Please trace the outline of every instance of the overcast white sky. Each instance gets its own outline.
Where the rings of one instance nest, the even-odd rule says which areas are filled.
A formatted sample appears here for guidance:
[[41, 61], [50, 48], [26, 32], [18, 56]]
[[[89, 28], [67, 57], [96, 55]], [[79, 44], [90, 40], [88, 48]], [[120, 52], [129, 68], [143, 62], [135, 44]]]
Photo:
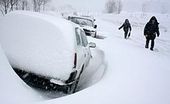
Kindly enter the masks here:
[[[56, 3], [53, 3], [57, 5], [55, 6], [60, 5], [66, 5], [64, 4], [70, 5], [76, 9], [81, 10], [91, 11], [102, 12], [104, 10], [105, 6], [105, 4], [107, 0], [54, 0], [52, 1]], [[122, 0], [123, 4], [123, 10], [126, 11], [140, 11], [141, 9], [141, 5], [146, 1], [152, 1], [150, 0]], [[170, 5], [170, 0], [151, 0], [154, 1], [163, 2], [165, 4]], [[157, 8], [156, 6], [155, 8]], [[159, 6], [159, 3], [158, 4]]]
[[53, 3], [54, 1], [56, 5], [61, 5], [59, 6], [64, 5], [66, 5], [64, 4], [70, 5], [76, 9], [90, 11], [100, 11], [104, 9], [104, 5], [106, 1], [107, 0], [53, 0]]

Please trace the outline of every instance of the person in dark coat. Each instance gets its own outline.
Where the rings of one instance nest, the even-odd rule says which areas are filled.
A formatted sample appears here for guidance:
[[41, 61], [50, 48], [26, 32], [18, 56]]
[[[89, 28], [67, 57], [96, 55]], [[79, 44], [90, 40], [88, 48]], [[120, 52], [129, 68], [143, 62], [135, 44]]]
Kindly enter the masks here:
[[146, 25], [144, 29], [144, 35], [146, 38], [146, 43], [145, 48], [149, 48], [149, 43], [151, 39], [151, 45], [150, 50], [154, 51], [153, 50], [155, 41], [154, 43], [154, 41], [156, 37], [156, 34], [158, 38], [160, 34], [159, 29], [159, 25], [158, 27], [159, 24], [155, 16], [154, 15]]
[[131, 32], [132, 29], [130, 23], [128, 19], [125, 19], [125, 21], [121, 27], [119, 27], [119, 31], [122, 27], [124, 31], [124, 38], [127, 39], [127, 35], [129, 39]]

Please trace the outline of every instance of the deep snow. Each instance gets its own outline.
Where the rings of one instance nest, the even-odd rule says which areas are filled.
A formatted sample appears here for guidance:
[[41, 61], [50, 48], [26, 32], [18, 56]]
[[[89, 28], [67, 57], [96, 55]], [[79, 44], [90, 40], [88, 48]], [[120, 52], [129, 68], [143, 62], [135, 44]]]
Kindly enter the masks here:
[[[169, 77], [170, 72], [169, 68], [170, 56], [170, 47], [169, 42], [170, 44], [170, 38], [168, 34], [169, 32], [169, 25], [164, 25], [169, 23], [169, 16], [165, 15], [157, 15], [158, 19], [160, 22], [160, 26], [161, 36], [156, 39], [155, 49], [153, 52], [149, 50], [144, 48], [145, 40], [143, 35], [143, 31], [144, 25], [150, 18], [151, 14], [147, 14], [143, 15], [142, 13], [133, 14], [129, 14], [125, 14], [117, 15], [106, 15], [98, 16], [97, 20], [98, 28], [98, 34], [107, 38], [101, 40], [89, 38], [89, 40], [97, 43], [97, 47], [104, 51], [105, 56], [108, 63], [108, 66], [103, 77], [99, 82], [92, 86], [76, 93], [75, 94], [60, 98], [44, 102], [40, 102], [40, 104], [44, 104], [48, 103], [53, 104], [57, 103], [68, 104], [81, 104], [79, 103], [88, 104], [86, 103], [95, 104], [154, 104], [170, 104], [170, 75]], [[118, 28], [123, 21], [124, 21], [125, 17], [130, 19], [132, 25], [133, 31], [131, 37], [127, 40], [123, 39], [123, 31], [119, 31]]]
[[[41, 101], [55, 97], [65, 96], [65, 94], [58, 92], [52, 92], [46, 91], [36, 90], [32, 93], [32, 90], [28, 89], [29, 88], [16, 74], [10, 65], [10, 63], [13, 67], [22, 68], [25, 70], [30, 71], [35, 73], [47, 76], [61, 76], [65, 75], [67, 79], [67, 77], [63, 65], [68, 67], [69, 61], [65, 61], [69, 58], [67, 57], [63, 57], [61, 54], [70, 55], [70, 53], [74, 53], [71, 46], [74, 44], [74, 37], [70, 37], [75, 34], [73, 27], [78, 26], [70, 22], [59, 18], [36, 13], [30, 12], [26, 12], [19, 11], [8, 14], [0, 19], [1, 25], [0, 23], [1, 32], [0, 37], [0, 42], [3, 47], [4, 52], [8, 59], [9, 63], [7, 62], [5, 58], [0, 59], [2, 63], [1, 68], [5, 67], [3, 71], [3, 75], [1, 79], [3, 86], [0, 87], [1, 91], [5, 94], [1, 94], [3, 103], [9, 103], [14, 102], [12, 103], [25, 102], [30, 102], [38, 100], [38, 102], [41, 97]], [[92, 59], [90, 62], [88, 67], [84, 70], [84, 74], [82, 75], [80, 83], [77, 90], [78, 91], [90, 86], [95, 83], [96, 83], [102, 78], [104, 71], [105, 67], [104, 62], [104, 52], [98, 49], [92, 49]], [[10, 84], [19, 85], [18, 89], [14, 90], [10, 85]], [[57, 71], [58, 70], [50, 67], [62, 67], [57, 69], [63, 69]], [[17, 98], [13, 97], [18, 90]], [[5, 89], [6, 84], [11, 90]], [[14, 74], [8, 77], [6, 74], [10, 74]], [[23, 95], [23, 93], [27, 93], [26, 91], [30, 92], [30, 93]], [[0, 55], [4, 56], [3, 55], [2, 49]], [[8, 64], [3, 64], [4, 61]], [[95, 60], [100, 61], [96, 63]], [[97, 69], [102, 68], [101, 71]], [[5, 79], [10, 81], [6, 81], [3, 81]], [[6, 99], [11, 98], [9, 101]], [[14, 93], [12, 94], [9, 96], [10, 93]], [[68, 41], [69, 45], [66, 43]], [[64, 72], [65, 74], [60, 74]], [[94, 75], [96, 76], [94, 80]], [[19, 83], [24, 83], [23, 85]], [[37, 55], [37, 51], [39, 51]], [[70, 62], [73, 63], [73, 61]], [[17, 22], [17, 27], [16, 25]], [[49, 63], [54, 63], [52, 64]], [[22, 97], [23, 96], [23, 100]]]
[[0, 84], [1, 82], [0, 88], [0, 92], [1, 92], [0, 96], [0, 100], [1, 104], [15, 104], [28, 102], [26, 103], [35, 102], [46, 100], [45, 99], [45, 98], [40, 95], [37, 91], [31, 88], [24, 83], [14, 71], [11, 67], [1, 47], [0, 45], [0, 47], [0, 78]]
[[[143, 29], [145, 24], [150, 18], [154, 14], [132, 13], [123, 13], [119, 15], [109, 15], [105, 14], [99, 15], [96, 18], [98, 26], [98, 37], [103, 39], [96, 39], [88, 37], [89, 41], [94, 41], [97, 45], [97, 49], [101, 49], [96, 53], [99, 53], [99, 57], [101, 56], [106, 58], [107, 64], [107, 69], [106, 69], [100, 73], [100, 67], [98, 70], [101, 80], [97, 83], [92, 86], [91, 87], [91, 83], [99, 77], [98, 74], [93, 74], [90, 79], [86, 78], [92, 73], [90, 71], [86, 71], [87, 77], [82, 77], [82, 82], [86, 83], [80, 84], [80, 88], [86, 88], [74, 94], [63, 97], [45, 101], [38, 102], [38, 104], [88, 104], [86, 103], [95, 104], [156, 104], [170, 104], [170, 70], [169, 66], [170, 60], [170, 38], [169, 34], [170, 26], [170, 19], [169, 15], [165, 15], [155, 14], [158, 19], [160, 23], [160, 37], [156, 39], [156, 42], [154, 52], [144, 48], [145, 43], [145, 39], [143, 35]], [[123, 39], [123, 31], [119, 31], [118, 28], [124, 21], [125, 17], [129, 19], [132, 25], [132, 33], [131, 38], [127, 40]], [[100, 60], [93, 60], [97, 62]], [[102, 75], [104, 71], [104, 76]]]

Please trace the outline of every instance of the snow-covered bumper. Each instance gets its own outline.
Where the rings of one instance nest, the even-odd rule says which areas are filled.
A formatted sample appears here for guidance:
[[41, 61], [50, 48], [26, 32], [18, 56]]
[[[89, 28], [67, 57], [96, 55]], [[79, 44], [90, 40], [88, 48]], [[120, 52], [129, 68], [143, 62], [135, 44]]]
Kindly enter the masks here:
[[77, 71], [73, 71], [70, 75], [69, 79], [65, 81], [55, 78], [52, 78], [44, 76], [39, 75], [29, 72], [24, 71], [17, 68], [13, 68], [17, 74], [18, 74], [20, 78], [24, 80], [29, 86], [37, 88], [46, 90], [51, 91], [61, 91], [65, 93], [73, 93], [75, 89], [75, 86], [77, 81], [76, 77], [77, 73]]

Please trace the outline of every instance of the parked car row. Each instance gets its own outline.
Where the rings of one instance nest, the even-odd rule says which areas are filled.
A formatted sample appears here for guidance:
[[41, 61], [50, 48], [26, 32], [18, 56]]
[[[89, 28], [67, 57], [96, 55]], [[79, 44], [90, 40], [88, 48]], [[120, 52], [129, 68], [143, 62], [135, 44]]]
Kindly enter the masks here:
[[20, 77], [22, 79], [29, 85], [33, 87], [42, 89], [49, 90], [61, 91], [65, 93], [75, 93], [81, 75], [86, 68], [88, 64], [91, 59], [91, 53], [90, 48], [94, 48], [96, 47], [95, 43], [89, 43], [87, 39], [86, 34], [90, 34], [96, 36], [96, 32], [95, 28], [97, 27], [92, 20], [79, 17], [70, 17], [70, 20], [80, 25], [77, 25], [67, 20], [37, 13], [27, 12], [13, 12], [3, 17], [0, 21], [0, 28], [1, 33], [0, 36], [0, 42], [11, 65], [14, 70]]

